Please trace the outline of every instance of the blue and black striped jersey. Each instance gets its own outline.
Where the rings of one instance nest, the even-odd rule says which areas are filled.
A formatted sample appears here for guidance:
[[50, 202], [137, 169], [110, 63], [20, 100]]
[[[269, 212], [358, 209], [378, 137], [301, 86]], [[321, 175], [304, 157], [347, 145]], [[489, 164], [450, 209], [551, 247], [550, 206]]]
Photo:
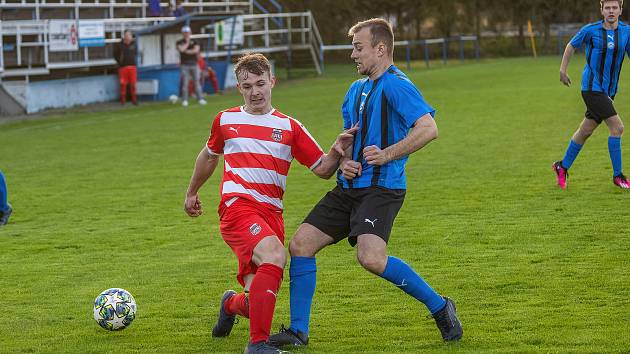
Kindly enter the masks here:
[[630, 57], [630, 26], [620, 21], [616, 30], [608, 30], [603, 27], [603, 20], [585, 26], [573, 37], [570, 43], [574, 48], [581, 48], [584, 44], [587, 63], [582, 74], [582, 91], [594, 91], [606, 93], [609, 97], [613, 97], [617, 94], [619, 76], [624, 58], [627, 53]]
[[338, 184], [345, 188], [363, 188], [373, 186], [379, 186], [390, 189], [406, 189], [405, 166], [408, 156], [390, 162], [382, 166], [367, 165], [363, 157], [363, 149], [374, 144], [382, 150], [396, 143], [406, 137], [409, 131], [417, 120], [428, 113], [434, 116], [435, 110], [426, 103], [421, 93], [405, 74], [392, 64], [382, 76], [375, 80], [370, 80], [366, 78], [355, 81], [349, 88], [342, 105], [342, 112], [344, 123], [344, 128], [348, 129], [358, 122], [360, 128], [355, 137], [353, 149], [353, 160], [362, 163], [362, 175], [357, 177], [350, 181], [346, 180], [339, 170], [337, 177]]

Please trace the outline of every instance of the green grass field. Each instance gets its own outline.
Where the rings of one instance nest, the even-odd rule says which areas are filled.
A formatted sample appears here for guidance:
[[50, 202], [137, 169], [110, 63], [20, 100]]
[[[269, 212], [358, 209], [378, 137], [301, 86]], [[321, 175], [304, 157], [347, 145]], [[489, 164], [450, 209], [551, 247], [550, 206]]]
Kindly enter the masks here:
[[[558, 81], [559, 57], [455, 63], [426, 70], [420, 64], [408, 73], [436, 109], [440, 138], [410, 158], [408, 169], [409, 190], [390, 241], [390, 253], [407, 261], [438, 291], [455, 299], [466, 334], [460, 344], [445, 345], [424, 307], [387, 282], [363, 271], [355, 259], [355, 251], [344, 242], [322, 251], [318, 257], [318, 282], [312, 314], [311, 344], [297, 353], [544, 352], [630, 352], [630, 194], [613, 187], [605, 126], [594, 134], [573, 166], [568, 191], [557, 189], [550, 163], [560, 158], [584, 111], [578, 87], [583, 61], [576, 59], [570, 67], [574, 86], [567, 90]], [[73, 112], [43, 120], [0, 125], [0, 167], [7, 177], [14, 214], [8, 225], [0, 229], [0, 309], [0, 353], [241, 353], [248, 338], [248, 320], [241, 320], [228, 339], [212, 339], [210, 333], [222, 292], [237, 287], [235, 258], [219, 236], [217, 213], [219, 172], [201, 192], [206, 214], [196, 220], [186, 216], [181, 207], [196, 154], [204, 144], [215, 112], [241, 103], [241, 97], [235, 92], [210, 99], [208, 106], [191, 105], [188, 109], [166, 103], [141, 105], [108, 112]], [[357, 77], [352, 66], [329, 66], [324, 77], [280, 82], [274, 91], [274, 106], [304, 123], [324, 148], [329, 147], [341, 126], [339, 107], [348, 85]], [[318, 179], [296, 162], [289, 176], [285, 216], [289, 239], [307, 212], [335, 182]], [[92, 320], [92, 301], [109, 286], [129, 289], [138, 303], [137, 319], [129, 329], [119, 332], [105, 332]], [[624, 68], [616, 107], [623, 117], [630, 117], [630, 68]], [[279, 297], [273, 329], [289, 320], [288, 285], [285, 281]], [[630, 142], [623, 147], [628, 167]]]

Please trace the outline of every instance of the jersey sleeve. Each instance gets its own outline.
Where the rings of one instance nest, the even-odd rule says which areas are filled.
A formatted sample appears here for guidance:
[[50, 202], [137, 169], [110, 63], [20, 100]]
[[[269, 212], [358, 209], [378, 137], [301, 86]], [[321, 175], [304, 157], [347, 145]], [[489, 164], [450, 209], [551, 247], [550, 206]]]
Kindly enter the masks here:
[[343, 121], [343, 125], [344, 129], [349, 129], [352, 125], [352, 104], [351, 100], [353, 88], [354, 90], [356, 83], [355, 81], [350, 87], [346, 93], [341, 109]]
[[207, 149], [209, 153], [214, 155], [218, 155], [223, 153], [224, 146], [225, 144], [223, 134], [222, 134], [220, 122], [222, 113], [219, 113], [215, 118], [213, 122], [211, 130], [210, 135], [207, 142]]
[[433, 118], [435, 115], [435, 109], [428, 104], [420, 92], [411, 81], [406, 78], [394, 77], [389, 82], [385, 82], [384, 91], [386, 97], [390, 104], [403, 118], [406, 126], [410, 128], [418, 119], [429, 113]]
[[323, 151], [316, 141], [302, 124], [295, 119], [291, 119], [293, 135], [291, 150], [294, 157], [299, 163], [307, 167], [311, 170], [317, 166], [321, 160], [324, 153]]
[[584, 26], [577, 32], [571, 40], [570, 42], [571, 46], [572, 46], [577, 49], [581, 48], [582, 44], [586, 41], [589, 31], [588, 31], [586, 26]]

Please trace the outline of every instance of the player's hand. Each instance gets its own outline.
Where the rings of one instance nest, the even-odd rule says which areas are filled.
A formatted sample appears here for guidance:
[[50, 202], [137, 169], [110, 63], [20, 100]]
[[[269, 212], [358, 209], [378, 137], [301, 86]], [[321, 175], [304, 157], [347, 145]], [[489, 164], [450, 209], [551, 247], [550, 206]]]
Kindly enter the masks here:
[[335, 142], [332, 147], [333, 150], [337, 152], [341, 157], [345, 156], [345, 151], [352, 145], [354, 140], [354, 136], [359, 128], [357, 123], [349, 129], [345, 130], [340, 134], [338, 136]]
[[376, 165], [380, 166], [385, 164], [391, 160], [388, 153], [384, 150], [381, 150], [378, 146], [373, 145], [365, 147], [363, 151], [363, 155], [366, 162], [370, 165]]
[[358, 176], [361, 176], [362, 170], [362, 166], [359, 162], [351, 160], [347, 160], [343, 162], [341, 166], [341, 170], [343, 175], [347, 180], [351, 180]]
[[203, 212], [202, 208], [202, 204], [197, 194], [190, 196], [187, 195], [185, 200], [184, 209], [187, 214], [192, 217], [196, 217], [200, 216]]
[[569, 77], [566, 73], [561, 71], [560, 74], [560, 80], [565, 86], [570, 87], [571, 83], [571, 81]]

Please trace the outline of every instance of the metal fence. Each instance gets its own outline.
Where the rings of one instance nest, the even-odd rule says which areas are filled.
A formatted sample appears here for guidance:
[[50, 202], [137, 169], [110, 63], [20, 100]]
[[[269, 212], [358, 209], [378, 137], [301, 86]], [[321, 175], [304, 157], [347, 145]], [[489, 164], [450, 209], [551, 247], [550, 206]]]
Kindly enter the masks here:
[[[50, 20], [12, 21], [0, 21], [0, 44], [5, 37], [13, 40], [8, 45], [6, 39], [0, 53], [0, 78], [24, 77], [28, 80], [30, 76], [51, 74], [51, 70], [111, 66], [116, 64], [112, 56], [112, 46], [119, 42], [125, 29], [140, 31], [158, 25], [177, 20], [172, 17], [152, 17], [154, 18], [104, 19], [105, 39], [105, 47], [83, 47], [76, 51], [55, 52], [50, 50], [49, 30]], [[208, 58], [219, 58], [254, 51], [265, 53], [288, 52], [295, 50], [309, 50], [316, 70], [321, 73], [320, 60], [323, 44], [311, 12], [300, 12], [298, 13], [274, 13], [241, 15], [245, 26], [243, 33], [245, 44], [239, 48], [218, 48], [214, 45], [215, 39], [214, 27], [210, 24], [204, 28], [205, 33], [197, 33], [192, 37], [202, 41], [204, 56]]]

